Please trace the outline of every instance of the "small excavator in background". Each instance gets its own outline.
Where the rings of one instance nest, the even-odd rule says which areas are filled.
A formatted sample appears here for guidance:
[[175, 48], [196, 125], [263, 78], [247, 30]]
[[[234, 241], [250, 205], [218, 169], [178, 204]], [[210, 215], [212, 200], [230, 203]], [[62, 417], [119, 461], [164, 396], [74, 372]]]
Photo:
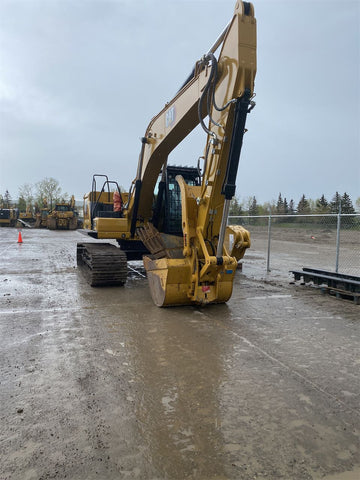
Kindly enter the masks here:
[[[157, 306], [209, 304], [227, 302], [231, 296], [238, 261], [250, 245], [250, 233], [241, 226], [227, 226], [230, 203], [235, 193], [235, 185], [247, 114], [254, 108], [254, 82], [256, 71], [256, 24], [253, 5], [247, 2], [238, 1], [230, 22], [211, 48], [195, 65], [193, 71], [176, 95], [151, 121], [143, 137], [136, 177], [128, 193], [121, 192], [116, 182], [110, 182], [106, 177], [102, 188], [97, 191], [95, 175], [91, 192], [84, 197], [85, 232], [92, 238], [115, 240], [119, 246], [103, 243], [79, 243], [77, 247], [77, 264], [93, 286], [125, 283], [127, 274], [127, 260], [143, 259], [153, 300]], [[205, 132], [207, 139], [203, 155], [199, 160], [197, 168], [168, 166], [168, 155], [199, 123]], [[214, 54], [220, 46], [218, 58]]]

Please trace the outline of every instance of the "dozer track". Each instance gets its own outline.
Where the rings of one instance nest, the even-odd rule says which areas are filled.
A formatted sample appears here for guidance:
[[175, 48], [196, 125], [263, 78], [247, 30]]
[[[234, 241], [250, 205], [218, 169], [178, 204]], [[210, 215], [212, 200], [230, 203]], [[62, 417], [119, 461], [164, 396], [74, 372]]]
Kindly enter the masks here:
[[125, 252], [111, 244], [99, 243], [77, 243], [77, 265], [85, 277], [88, 283], [92, 286], [123, 285], [126, 283], [127, 275], [127, 258]]

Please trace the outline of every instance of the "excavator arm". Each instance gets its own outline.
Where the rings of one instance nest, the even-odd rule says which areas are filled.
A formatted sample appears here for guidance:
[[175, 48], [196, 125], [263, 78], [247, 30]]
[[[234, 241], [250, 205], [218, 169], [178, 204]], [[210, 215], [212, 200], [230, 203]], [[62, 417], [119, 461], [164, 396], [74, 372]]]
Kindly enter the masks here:
[[[238, 259], [229, 255], [224, 244], [230, 202], [235, 193], [235, 184], [247, 113], [253, 108], [254, 82], [256, 70], [256, 24], [253, 7], [250, 3], [237, 2], [232, 20], [226, 30], [218, 60], [211, 49], [196, 65], [194, 77], [150, 124], [145, 135], [138, 171], [140, 188], [144, 188], [139, 200], [134, 217], [145, 219], [151, 214], [147, 209], [151, 204], [146, 187], [153, 188], [154, 172], [164, 164], [170, 151], [200, 122], [206, 132], [207, 140], [205, 149], [202, 181], [200, 186], [188, 186], [181, 176], [176, 177], [181, 191], [183, 239], [183, 250], [181, 258], [172, 258], [165, 250], [161, 258], [149, 255], [143, 258], [153, 299], [157, 305], [198, 304], [225, 302], [230, 298]], [[237, 229], [240, 238], [237, 242], [242, 255], [251, 242], [247, 230]], [[150, 179], [150, 185], [144, 186], [143, 179]], [[202, 120], [208, 116], [208, 126]]]
[[[210, 114], [211, 118], [210, 125], [211, 131], [205, 127], [208, 135], [206, 150], [212, 156], [209, 144], [217, 140], [216, 151], [222, 150], [221, 155], [213, 161], [208, 161], [202, 184], [207, 186], [205, 195], [215, 196], [213, 164], [218, 163], [220, 168], [227, 162], [227, 133], [232, 127], [232, 119], [235, 101], [246, 94], [252, 97], [256, 70], [256, 23], [252, 4], [245, 2], [237, 2], [232, 20], [206, 55], [196, 63], [192, 76], [170, 102], [166, 104], [162, 111], [152, 119], [142, 139], [142, 148], [140, 153], [134, 191], [125, 214], [131, 219], [131, 231], [133, 236], [138, 224], [151, 218], [151, 210], [154, 188], [159, 174], [172, 150], [200, 123], [205, 126], [203, 119]], [[221, 43], [222, 45], [218, 61], [214, 54]], [[229, 104], [224, 110], [216, 110], [216, 104], [222, 106]], [[214, 99], [208, 98], [214, 93]]]

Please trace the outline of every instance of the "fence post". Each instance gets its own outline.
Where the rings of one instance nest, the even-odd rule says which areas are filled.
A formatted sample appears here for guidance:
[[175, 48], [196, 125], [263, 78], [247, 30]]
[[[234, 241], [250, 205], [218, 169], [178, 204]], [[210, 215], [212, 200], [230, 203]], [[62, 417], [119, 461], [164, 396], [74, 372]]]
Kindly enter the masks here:
[[335, 272], [338, 273], [339, 261], [340, 240], [340, 236], [341, 220], [341, 203], [340, 201], [339, 208], [339, 212], [337, 216], [337, 226], [336, 245], [336, 255], [335, 268]]
[[271, 238], [271, 215], [270, 213], [268, 220], [268, 242], [267, 259], [267, 272], [269, 272], [271, 271], [270, 266], [270, 256]]

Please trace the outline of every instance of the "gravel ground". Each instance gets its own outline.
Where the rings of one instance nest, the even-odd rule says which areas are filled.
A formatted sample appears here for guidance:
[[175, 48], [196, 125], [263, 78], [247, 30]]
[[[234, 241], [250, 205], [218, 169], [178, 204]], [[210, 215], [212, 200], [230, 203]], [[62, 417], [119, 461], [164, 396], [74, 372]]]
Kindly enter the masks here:
[[[91, 289], [78, 273], [75, 264], [76, 243], [83, 240], [81, 233], [41, 230], [22, 230], [23, 244], [17, 244], [17, 229], [1, 228], [0, 233], [0, 472], [0, 480], [91, 479], [178, 479], [223, 480], [227, 479], [356, 480], [360, 479], [360, 314], [360, 305], [323, 294], [313, 288], [289, 284], [289, 257], [299, 268], [297, 255], [307, 250], [306, 242], [300, 250], [285, 238], [277, 246], [282, 256], [270, 274], [264, 273], [264, 238], [253, 236], [253, 247], [244, 258], [243, 271], [237, 274], [232, 299], [225, 305], [159, 309], [153, 305], [145, 278], [132, 272], [125, 287]], [[139, 262], [131, 266], [144, 273]]]

